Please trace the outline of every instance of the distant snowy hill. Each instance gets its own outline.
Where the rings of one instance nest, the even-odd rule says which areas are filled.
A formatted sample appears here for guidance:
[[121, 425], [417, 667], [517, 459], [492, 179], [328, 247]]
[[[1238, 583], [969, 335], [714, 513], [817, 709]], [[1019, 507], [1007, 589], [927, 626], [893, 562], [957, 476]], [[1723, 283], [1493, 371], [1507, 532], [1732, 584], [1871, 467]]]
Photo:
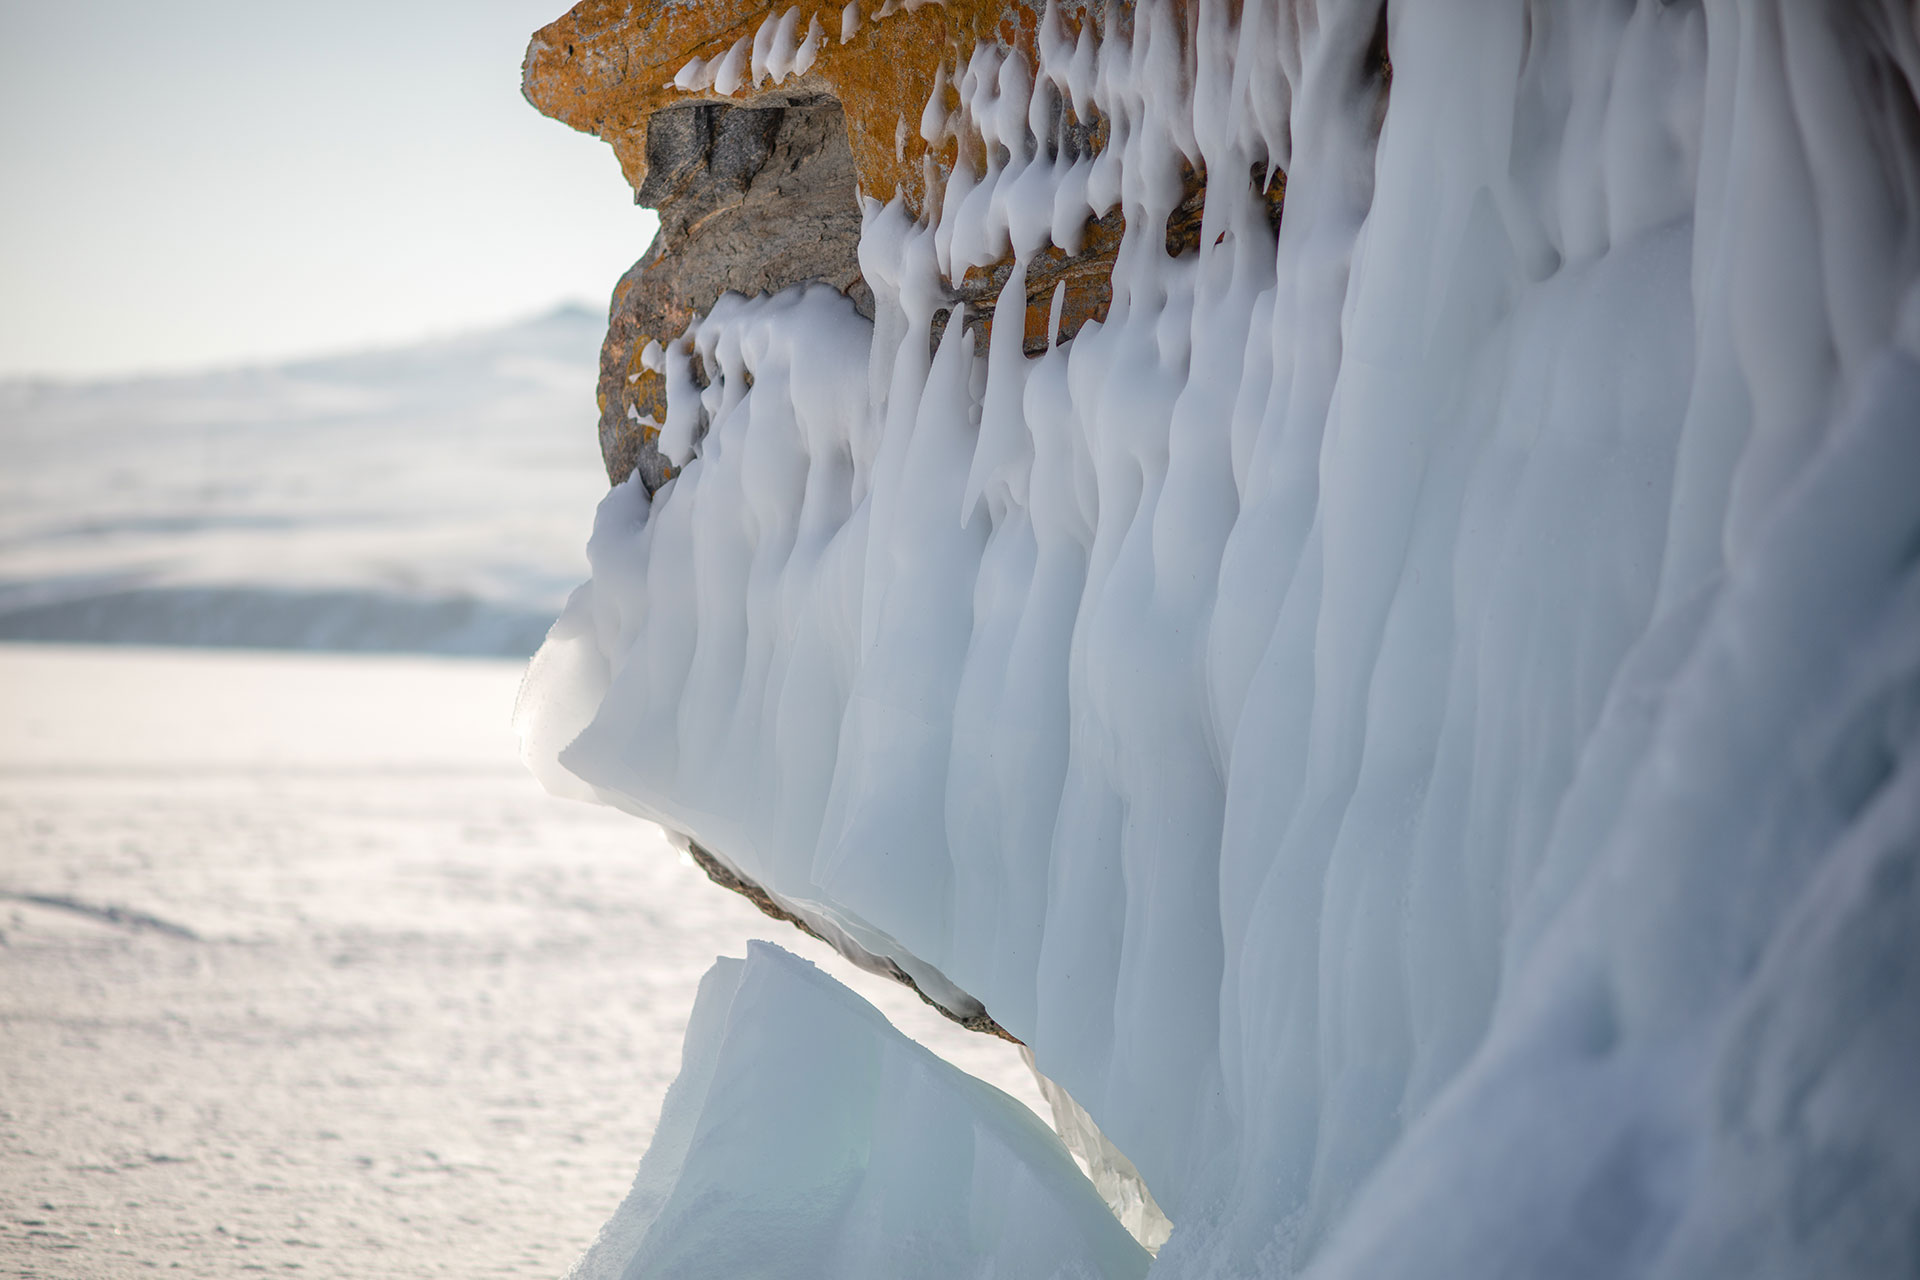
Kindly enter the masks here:
[[506, 654], [531, 653], [573, 584], [585, 576], [586, 513], [606, 486], [595, 448], [594, 373], [603, 320], [585, 308], [569, 307], [514, 325], [404, 348], [219, 372], [74, 384], [39, 380], [0, 382], [0, 638]]

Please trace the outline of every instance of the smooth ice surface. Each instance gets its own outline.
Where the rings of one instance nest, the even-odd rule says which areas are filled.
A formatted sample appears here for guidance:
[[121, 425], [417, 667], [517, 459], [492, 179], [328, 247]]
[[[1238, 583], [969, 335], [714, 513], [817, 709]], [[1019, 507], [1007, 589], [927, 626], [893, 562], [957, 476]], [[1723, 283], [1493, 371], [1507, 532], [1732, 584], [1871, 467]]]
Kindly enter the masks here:
[[[1039, 67], [983, 49], [947, 72], [960, 107], [930, 102], [917, 127], [978, 137], [923, 224], [870, 204], [860, 250], [875, 321], [824, 289], [721, 302], [668, 351], [668, 448], [686, 468], [651, 500], [632, 482], [601, 502], [584, 586], [537, 657], [521, 717], [540, 776], [688, 833], [875, 949], [931, 967], [987, 1007], [1132, 1161], [1175, 1225], [1157, 1276], [1900, 1276], [1920, 1270], [1920, 973], [1920, 288], [1920, 47], [1909, 8], [1889, 2], [1420, 3], [1331, 3], [1199, 4], [1188, 38], [1172, 5], [1137, 6], [1131, 32], [1095, 45], [1049, 12]], [[929, 351], [943, 273], [1073, 239], [1086, 216], [1119, 204], [1127, 217], [1108, 316], [1035, 360], [1021, 355], [1022, 271], [1016, 266], [986, 351], [954, 316]], [[1162, 233], [1186, 164], [1211, 175], [1197, 250], [1170, 259]], [[1112, 142], [1093, 160], [1063, 152], [1051, 132], [1058, 100], [1108, 115]], [[1287, 171], [1284, 224], [1271, 233], [1255, 185]]]
[[0, 383], [0, 638], [523, 655], [532, 651], [582, 570], [583, 508], [605, 489], [591, 429], [601, 319], [584, 309], [566, 308], [520, 324], [411, 347], [222, 372], [83, 383], [18, 380]]
[[803, 960], [769, 943], [753, 943], [744, 961], [723, 958], [706, 974], [689, 1024], [683, 1061], [630, 1194], [573, 1274], [575, 1280], [850, 1277], [1141, 1277], [1150, 1258], [1117, 1224], [1053, 1133], [1020, 1103], [958, 1070], [894, 1030], [872, 1006]]

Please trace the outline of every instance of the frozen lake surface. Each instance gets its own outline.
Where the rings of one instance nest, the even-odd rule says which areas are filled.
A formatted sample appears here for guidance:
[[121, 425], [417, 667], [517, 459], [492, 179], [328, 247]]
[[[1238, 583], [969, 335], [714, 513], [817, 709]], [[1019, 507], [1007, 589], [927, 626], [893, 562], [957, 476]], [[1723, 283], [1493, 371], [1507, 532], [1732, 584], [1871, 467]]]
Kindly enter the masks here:
[[854, 970], [817, 944], [707, 883], [649, 824], [545, 796], [519, 766], [507, 725], [519, 662], [0, 644], [0, 1275], [114, 1278], [170, 1270], [198, 1276], [560, 1276], [624, 1196], [677, 1062], [697, 980], [714, 958], [763, 935], [809, 958], [875, 1001], [902, 1030], [1044, 1112], [1013, 1047], [951, 1027], [903, 990]]

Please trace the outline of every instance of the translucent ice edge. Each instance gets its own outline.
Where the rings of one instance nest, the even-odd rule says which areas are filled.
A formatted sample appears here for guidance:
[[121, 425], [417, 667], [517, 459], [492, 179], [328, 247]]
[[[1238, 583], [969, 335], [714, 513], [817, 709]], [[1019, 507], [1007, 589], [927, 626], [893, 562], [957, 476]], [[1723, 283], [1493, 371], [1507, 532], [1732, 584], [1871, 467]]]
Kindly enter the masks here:
[[682, 1065], [630, 1194], [573, 1273], [574, 1280], [665, 1275], [692, 1280], [778, 1275], [785, 1278], [1051, 1276], [1112, 1280], [1145, 1276], [1149, 1257], [1117, 1224], [1054, 1136], [1023, 1104], [959, 1070], [896, 1031], [871, 1005], [806, 962], [770, 944], [752, 943], [746, 960], [720, 959], [703, 980], [687, 1034]]

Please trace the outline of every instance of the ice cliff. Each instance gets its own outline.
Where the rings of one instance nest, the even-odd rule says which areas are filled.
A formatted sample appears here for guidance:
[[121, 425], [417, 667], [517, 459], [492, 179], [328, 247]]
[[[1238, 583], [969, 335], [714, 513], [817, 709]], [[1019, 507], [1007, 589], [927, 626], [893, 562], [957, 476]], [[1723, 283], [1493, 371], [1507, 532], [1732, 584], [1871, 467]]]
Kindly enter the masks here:
[[[1132, 1165], [1174, 1225], [1155, 1277], [1901, 1277], [1920, 1271], [1920, 43], [1912, 7], [1887, 0], [1565, 3], [1246, 0], [1244, 4], [687, 6], [590, 0], [534, 38], [526, 84], [537, 106], [610, 139], [639, 189], [705, 192], [679, 221], [663, 206], [662, 278], [623, 281], [602, 365], [602, 440], [617, 475], [588, 546], [592, 570], [531, 667], [520, 715], [530, 763], [551, 787], [661, 821], [792, 914], [1011, 1034]], [[732, 1213], [653, 1218], [630, 1275], [703, 1275], [700, 1247], [769, 1212], [793, 1250], [725, 1273], [1127, 1275], [1127, 1256], [1002, 1231], [998, 1179], [962, 1178], [946, 1137], [915, 1146], [906, 1128], [1001, 1124], [993, 1104], [948, 1086], [863, 1115], [843, 1196], [741, 1197]], [[750, 254], [799, 130], [839, 117], [817, 166], [850, 178], [858, 233], [808, 212], [769, 232], [764, 287], [721, 293], [751, 262], [666, 265], [712, 226], [727, 255]], [[682, 1093], [711, 1094], [735, 1037], [776, 1036], [780, 1008], [844, 999], [782, 960], [787, 994], [696, 1018]], [[687, 1147], [648, 1155], [635, 1196], [698, 1167], [688, 1193], [762, 1175], [766, 1135], [663, 1122]], [[920, 1179], [886, 1211], [942, 1246], [911, 1268], [856, 1229], [872, 1181]], [[1064, 1165], [1020, 1137], [991, 1148], [1067, 1204]], [[744, 1108], [806, 1065], [800, 1048], [728, 1078]], [[763, 1123], [810, 1132], [800, 1088]]]

